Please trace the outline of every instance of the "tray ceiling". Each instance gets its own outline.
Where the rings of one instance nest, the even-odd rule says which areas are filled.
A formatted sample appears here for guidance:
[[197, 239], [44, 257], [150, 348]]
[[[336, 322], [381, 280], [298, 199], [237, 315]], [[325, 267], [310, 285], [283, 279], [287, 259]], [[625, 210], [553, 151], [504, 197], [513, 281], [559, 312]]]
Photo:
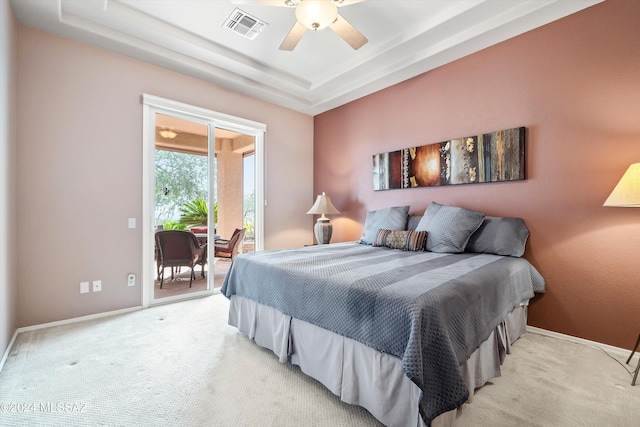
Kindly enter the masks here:
[[[368, 38], [369, 42], [355, 51], [331, 30], [307, 31], [293, 52], [281, 51], [278, 47], [295, 22], [294, 10], [290, 8], [234, 4], [228, 0], [11, 0], [16, 19], [23, 24], [116, 52], [207, 81], [225, 88], [311, 115], [315, 115], [344, 104], [601, 2], [601, 0], [368, 0], [340, 8], [340, 14]], [[267, 24], [254, 39], [246, 38], [223, 26], [236, 7]]]

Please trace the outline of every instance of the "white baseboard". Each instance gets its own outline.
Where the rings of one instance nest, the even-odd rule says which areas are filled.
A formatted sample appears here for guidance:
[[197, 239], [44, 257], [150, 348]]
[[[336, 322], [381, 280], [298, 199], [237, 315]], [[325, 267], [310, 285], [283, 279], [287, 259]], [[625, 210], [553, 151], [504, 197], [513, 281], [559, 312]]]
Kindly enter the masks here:
[[[529, 332], [550, 337], [564, 340], [601, 349], [608, 353], [624, 359], [626, 360], [630, 354], [630, 350], [617, 347], [593, 341], [588, 340], [573, 336], [560, 333], [539, 328], [527, 325], [526, 331]], [[640, 357], [637, 351], [634, 358]]]
[[15, 342], [18, 335], [23, 332], [31, 331], [56, 326], [75, 323], [90, 320], [122, 314], [131, 312], [141, 310], [142, 306], [133, 307], [89, 315], [51, 322], [19, 328], [15, 331], [8, 345], [1, 361], [0, 362], [0, 372], [1, 372]]
[[141, 310], [143, 306], [136, 306], [134, 307], [126, 308], [107, 312], [99, 313], [83, 316], [62, 320], [24, 327], [18, 328], [17, 332], [21, 333], [22, 332], [31, 331], [56, 326], [71, 324], [79, 322], [107, 317], [121, 314], [125, 314], [131, 312]]
[[0, 373], [7, 359], [14, 344], [18, 334], [18, 330], [16, 330], [7, 346], [6, 350], [4, 353], [2, 360], [0, 360]]

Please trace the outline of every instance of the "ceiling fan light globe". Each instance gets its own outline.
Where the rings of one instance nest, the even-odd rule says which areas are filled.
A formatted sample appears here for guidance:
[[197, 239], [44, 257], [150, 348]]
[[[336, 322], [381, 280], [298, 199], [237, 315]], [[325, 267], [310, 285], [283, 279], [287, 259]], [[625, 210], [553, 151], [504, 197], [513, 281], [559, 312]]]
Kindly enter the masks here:
[[171, 129], [168, 129], [163, 127], [160, 131], [159, 129], [159, 133], [162, 138], [168, 139], [172, 139], [176, 137], [177, 135], [178, 134]]
[[316, 30], [325, 28], [337, 20], [338, 15], [337, 6], [328, 0], [304, 0], [297, 4], [295, 11], [295, 15], [297, 20], [308, 29]]

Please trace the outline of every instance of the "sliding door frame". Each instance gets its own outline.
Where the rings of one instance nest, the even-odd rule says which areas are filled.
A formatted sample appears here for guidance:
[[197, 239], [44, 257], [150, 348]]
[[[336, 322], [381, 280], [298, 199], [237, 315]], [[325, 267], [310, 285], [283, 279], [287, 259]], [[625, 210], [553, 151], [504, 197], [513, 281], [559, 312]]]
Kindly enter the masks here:
[[[255, 145], [255, 251], [264, 249], [264, 222], [265, 140], [266, 124], [163, 98], [148, 94], [142, 94], [143, 110], [143, 142], [142, 193], [143, 197], [142, 222], [142, 276], [141, 280], [142, 306], [146, 308], [152, 305], [213, 294], [213, 282], [211, 275], [214, 269], [210, 267], [209, 290], [204, 292], [196, 292], [154, 300], [154, 282], [155, 278], [154, 257], [154, 234], [155, 176], [155, 144], [156, 114], [162, 114], [203, 123], [208, 125], [209, 190], [208, 206], [213, 206], [214, 194], [214, 184], [215, 128], [224, 129], [253, 136]], [[209, 223], [213, 224], [213, 209], [209, 209]]]

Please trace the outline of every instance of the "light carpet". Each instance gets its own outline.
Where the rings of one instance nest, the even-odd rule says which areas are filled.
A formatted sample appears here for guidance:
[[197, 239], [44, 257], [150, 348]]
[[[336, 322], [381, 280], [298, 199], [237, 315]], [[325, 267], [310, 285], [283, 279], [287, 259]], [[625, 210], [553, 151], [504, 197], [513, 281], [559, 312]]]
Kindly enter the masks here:
[[[221, 294], [95, 320], [20, 333], [0, 375], [0, 426], [364, 426], [381, 425], [364, 409], [343, 403], [320, 384], [302, 374], [297, 367], [280, 363], [271, 352], [260, 348], [227, 324], [228, 301]], [[631, 387], [629, 369], [599, 349], [527, 332], [514, 346], [503, 368], [503, 375], [477, 391], [472, 404], [465, 404], [458, 412], [457, 426], [631, 426], [640, 420], [640, 385]]]

